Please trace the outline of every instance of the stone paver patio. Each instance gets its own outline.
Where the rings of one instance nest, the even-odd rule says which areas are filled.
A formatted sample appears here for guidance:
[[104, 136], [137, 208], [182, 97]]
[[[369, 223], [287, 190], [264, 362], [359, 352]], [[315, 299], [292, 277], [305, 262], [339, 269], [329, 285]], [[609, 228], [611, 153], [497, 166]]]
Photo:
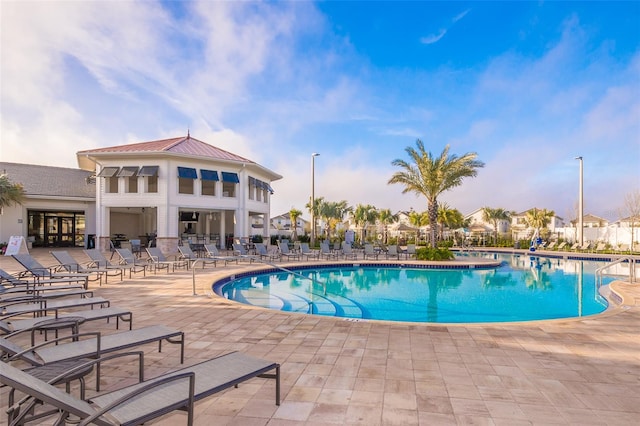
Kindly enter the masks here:
[[[517, 324], [445, 325], [359, 321], [276, 312], [241, 305], [210, 295], [210, 283], [223, 276], [257, 266], [243, 264], [203, 268], [195, 271], [195, 291], [191, 271], [162, 272], [144, 277], [140, 273], [119, 283], [115, 278], [100, 287], [93, 281], [89, 287], [116, 306], [134, 311], [134, 328], [162, 323], [186, 332], [186, 365], [236, 350], [282, 363], [282, 405], [274, 405], [274, 381], [257, 378], [196, 404], [196, 425], [415, 425], [482, 424], [491, 425], [637, 425], [640, 418], [640, 284], [613, 283], [612, 288], [627, 296], [621, 305], [603, 314], [582, 319], [543, 321]], [[178, 349], [165, 344], [161, 354], [153, 344], [145, 348], [145, 371], [148, 378], [180, 367]], [[122, 362], [103, 366], [102, 391], [133, 383], [133, 363]], [[160, 425], [185, 424], [186, 415], [179, 411], [152, 423]], [[116, 332], [114, 323], [90, 322], [80, 329]], [[0, 268], [12, 273], [23, 269], [14, 259], [0, 256]], [[56, 263], [46, 249], [35, 249], [30, 252], [46, 266]], [[0, 404], [3, 414], [7, 406], [7, 390], [3, 387]], [[87, 259], [81, 249], [70, 249], [77, 260]], [[88, 394], [95, 393], [95, 381], [88, 380]]]

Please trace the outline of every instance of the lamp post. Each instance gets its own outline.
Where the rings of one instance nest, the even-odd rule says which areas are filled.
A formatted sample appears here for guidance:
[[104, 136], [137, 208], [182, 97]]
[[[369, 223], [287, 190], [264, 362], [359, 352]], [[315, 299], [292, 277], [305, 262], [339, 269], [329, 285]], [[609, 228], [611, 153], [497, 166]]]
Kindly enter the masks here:
[[311, 237], [310, 239], [312, 248], [315, 247], [315, 236], [316, 232], [315, 213], [315, 169], [314, 171], [315, 163], [315, 157], [319, 156], [319, 153], [312, 153], [311, 158], [311, 218], [312, 225], [311, 232]]
[[578, 211], [578, 226], [577, 243], [578, 241], [581, 247], [583, 244], [583, 217], [584, 213], [583, 192], [583, 156], [579, 156], [574, 158], [579, 160], [579, 188]]

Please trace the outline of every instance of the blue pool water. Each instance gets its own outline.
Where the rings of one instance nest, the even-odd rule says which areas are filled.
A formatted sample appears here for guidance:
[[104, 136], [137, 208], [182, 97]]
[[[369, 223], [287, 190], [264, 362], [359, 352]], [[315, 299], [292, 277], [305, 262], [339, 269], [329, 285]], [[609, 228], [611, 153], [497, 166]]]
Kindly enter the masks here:
[[273, 270], [265, 274], [245, 276], [235, 280], [216, 284], [213, 290], [223, 297], [244, 303], [276, 310], [359, 319], [372, 319], [412, 322], [457, 323], [522, 321], [584, 316], [599, 313], [606, 309], [607, 303], [596, 290], [595, 270], [604, 263], [595, 261], [571, 260], [523, 255], [499, 254], [482, 254], [502, 262], [501, 267], [484, 269], [416, 269], [409, 267], [368, 266], [363, 264], [358, 267], [321, 266], [296, 270], [294, 274]]

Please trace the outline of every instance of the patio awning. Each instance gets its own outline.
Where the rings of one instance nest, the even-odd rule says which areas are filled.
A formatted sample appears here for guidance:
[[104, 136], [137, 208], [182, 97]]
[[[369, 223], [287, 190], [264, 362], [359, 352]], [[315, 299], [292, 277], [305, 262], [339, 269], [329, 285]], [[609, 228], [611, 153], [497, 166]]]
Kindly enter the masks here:
[[138, 176], [148, 176], [152, 177], [154, 176], [158, 176], [159, 166], [142, 166], [139, 172], [138, 171]]
[[118, 167], [104, 167], [97, 176], [100, 177], [111, 177], [115, 176], [118, 172], [120, 168]]
[[200, 169], [200, 173], [201, 177], [202, 180], [213, 181], [219, 181], [219, 179], [217, 171], [206, 170], [204, 169]]
[[222, 180], [223, 182], [234, 183], [240, 183], [239, 178], [237, 173], [227, 172], [221, 172], [222, 176]]
[[136, 166], [125, 166], [118, 172], [117, 176], [120, 177], [132, 177], [137, 175], [139, 168]]
[[178, 168], [178, 176], [179, 178], [192, 179], [197, 179], [197, 173], [195, 168], [179, 167]]

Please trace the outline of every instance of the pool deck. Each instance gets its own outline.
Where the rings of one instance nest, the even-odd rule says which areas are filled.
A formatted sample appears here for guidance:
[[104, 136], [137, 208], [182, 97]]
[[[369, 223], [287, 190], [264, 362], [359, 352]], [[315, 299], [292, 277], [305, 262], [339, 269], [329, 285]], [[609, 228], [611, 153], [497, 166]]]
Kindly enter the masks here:
[[[110, 279], [108, 284], [89, 283], [96, 295], [109, 299], [112, 305], [134, 311], [134, 328], [161, 323], [186, 332], [185, 364], [192, 364], [234, 350], [282, 363], [282, 405], [274, 405], [274, 381], [257, 378], [196, 403], [195, 425], [419, 425], [636, 425], [640, 416], [640, 285], [617, 281], [610, 286], [624, 298], [622, 304], [599, 315], [578, 319], [474, 325], [407, 324], [377, 321], [360, 321], [278, 312], [238, 304], [211, 294], [210, 283], [227, 275], [265, 266], [244, 264], [199, 268], [194, 271], [158, 272], [123, 280]], [[145, 372], [148, 378], [180, 367], [178, 349], [166, 344], [160, 354], [155, 344], [145, 345]], [[102, 391], [132, 383], [133, 363], [106, 363], [102, 370]], [[95, 321], [81, 325], [81, 331], [116, 332], [114, 324]], [[177, 411], [152, 423], [159, 425], [185, 424], [186, 414]], [[30, 253], [46, 266], [57, 264], [46, 249], [33, 249]], [[0, 268], [12, 273], [23, 270], [11, 257], [0, 257]], [[7, 389], [1, 388], [0, 411], [6, 412]], [[68, 250], [77, 260], [88, 260], [80, 248]], [[88, 395], [95, 395], [95, 380], [88, 379]]]

